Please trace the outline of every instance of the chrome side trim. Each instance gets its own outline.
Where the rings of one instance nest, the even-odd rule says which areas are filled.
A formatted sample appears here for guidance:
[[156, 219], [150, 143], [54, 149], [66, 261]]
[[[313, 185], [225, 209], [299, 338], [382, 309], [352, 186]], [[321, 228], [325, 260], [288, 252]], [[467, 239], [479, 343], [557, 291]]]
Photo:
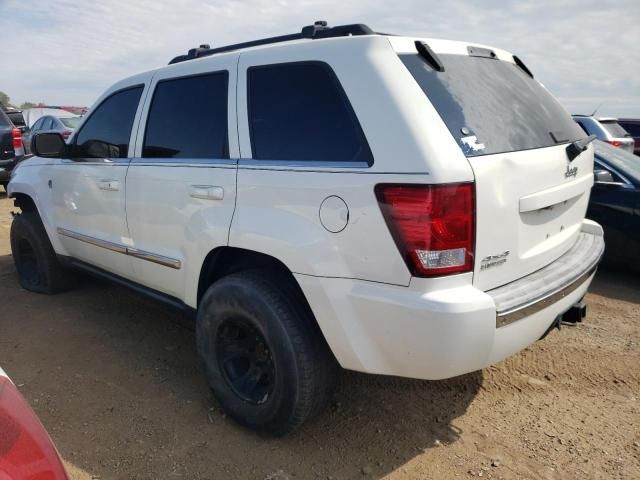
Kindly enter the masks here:
[[168, 257], [137, 249], [123, 245], [99, 239], [58, 227], [57, 230], [58, 234], [70, 238], [105, 249], [130, 256], [175, 269], [181, 269], [181, 261]]
[[238, 160], [238, 165], [242, 167], [259, 167], [266, 168], [273, 167], [296, 168], [307, 168], [311, 169], [318, 168], [344, 169], [355, 168], [369, 168], [373, 166], [366, 162], [354, 162], [346, 161], [342, 162], [338, 161], [315, 161], [293, 160], [260, 160], [243, 158]]
[[58, 234], [93, 245], [99, 247], [119, 253], [127, 254], [127, 247], [122, 245], [102, 240], [89, 236], [82, 234], [58, 227], [57, 230]]
[[594, 266], [578, 278], [572, 283], [557, 291], [551, 293], [541, 298], [535, 300], [529, 303], [508, 311], [499, 312], [496, 317], [496, 327], [499, 328], [510, 324], [535, 313], [560, 300], [572, 292], [576, 290], [581, 286], [596, 272], [597, 266]]
[[176, 269], [181, 269], [181, 261], [164, 256], [132, 248], [127, 248], [127, 254], [134, 257], [171, 268]]

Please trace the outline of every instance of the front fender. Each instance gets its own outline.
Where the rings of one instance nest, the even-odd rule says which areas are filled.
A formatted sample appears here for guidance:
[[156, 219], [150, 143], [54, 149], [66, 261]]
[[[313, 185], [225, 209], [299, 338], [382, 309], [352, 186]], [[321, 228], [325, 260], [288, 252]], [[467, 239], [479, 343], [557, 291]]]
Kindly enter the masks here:
[[50, 176], [46, 173], [50, 167], [45, 163], [39, 163], [35, 157], [20, 163], [13, 171], [10, 183], [8, 184], [7, 191], [9, 198], [15, 198], [20, 194], [28, 196], [33, 202], [42, 221], [51, 243], [57, 254], [62, 255], [67, 255], [66, 251], [59, 240], [56, 230], [56, 225], [55, 220], [51, 206], [52, 202], [51, 188], [49, 186]]

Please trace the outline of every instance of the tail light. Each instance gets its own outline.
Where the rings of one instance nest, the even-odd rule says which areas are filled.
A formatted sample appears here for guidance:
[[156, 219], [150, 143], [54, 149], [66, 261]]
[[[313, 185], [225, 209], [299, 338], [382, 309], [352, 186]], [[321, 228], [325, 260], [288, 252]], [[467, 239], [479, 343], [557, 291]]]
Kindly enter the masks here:
[[475, 232], [475, 206], [474, 185], [470, 183], [440, 185], [380, 184], [375, 187], [376, 195], [386, 222], [409, 269], [414, 276], [429, 277], [472, 271], [473, 267]]
[[607, 143], [615, 147], [621, 147], [623, 144], [623, 142], [616, 140], [606, 140], [606, 144]]
[[68, 130], [62, 132], [62, 135], [65, 141], [70, 137], [73, 132]]
[[19, 129], [14, 127], [12, 130], [12, 137], [13, 149], [17, 151], [23, 149], [23, 144], [21, 132]]
[[44, 428], [34, 413], [13, 384], [6, 377], [0, 376], [0, 479], [49, 480], [69, 480], [57, 452]]

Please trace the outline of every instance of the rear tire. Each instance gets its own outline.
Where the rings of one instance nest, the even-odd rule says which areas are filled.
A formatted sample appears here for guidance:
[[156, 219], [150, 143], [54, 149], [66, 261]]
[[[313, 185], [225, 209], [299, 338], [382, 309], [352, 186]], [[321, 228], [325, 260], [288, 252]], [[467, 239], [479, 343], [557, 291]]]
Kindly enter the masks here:
[[232, 274], [217, 281], [205, 293], [198, 311], [196, 330], [197, 348], [213, 393], [229, 416], [246, 427], [281, 437], [294, 430], [325, 406], [333, 390], [337, 373], [337, 363], [317, 326], [309, 308], [291, 279], [261, 271], [249, 271]]
[[52, 294], [66, 290], [75, 285], [75, 273], [61, 265], [50, 242], [39, 215], [33, 212], [25, 212], [14, 217], [11, 227], [10, 240], [13, 258], [19, 278], [20, 285], [25, 289], [37, 293]]

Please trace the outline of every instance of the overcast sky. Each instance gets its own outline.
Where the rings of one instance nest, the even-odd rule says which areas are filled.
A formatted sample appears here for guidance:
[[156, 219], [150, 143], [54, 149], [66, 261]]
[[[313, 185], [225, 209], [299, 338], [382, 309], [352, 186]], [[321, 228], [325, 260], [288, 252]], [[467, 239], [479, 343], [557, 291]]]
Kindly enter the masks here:
[[365, 23], [377, 31], [479, 42], [506, 49], [520, 56], [542, 83], [573, 113], [588, 113], [602, 103], [599, 114], [640, 117], [640, 0], [603, 1], [599, 0], [482, 1], [428, 0], [245, 0], [228, 1], [208, 0], [174, 0], [165, 4], [160, 0], [0, 0], [0, 91], [6, 92], [15, 104], [30, 101], [61, 105], [91, 105], [102, 91], [121, 78], [166, 64], [174, 56], [202, 43], [220, 45], [298, 31], [315, 20], [326, 19], [332, 24]]

